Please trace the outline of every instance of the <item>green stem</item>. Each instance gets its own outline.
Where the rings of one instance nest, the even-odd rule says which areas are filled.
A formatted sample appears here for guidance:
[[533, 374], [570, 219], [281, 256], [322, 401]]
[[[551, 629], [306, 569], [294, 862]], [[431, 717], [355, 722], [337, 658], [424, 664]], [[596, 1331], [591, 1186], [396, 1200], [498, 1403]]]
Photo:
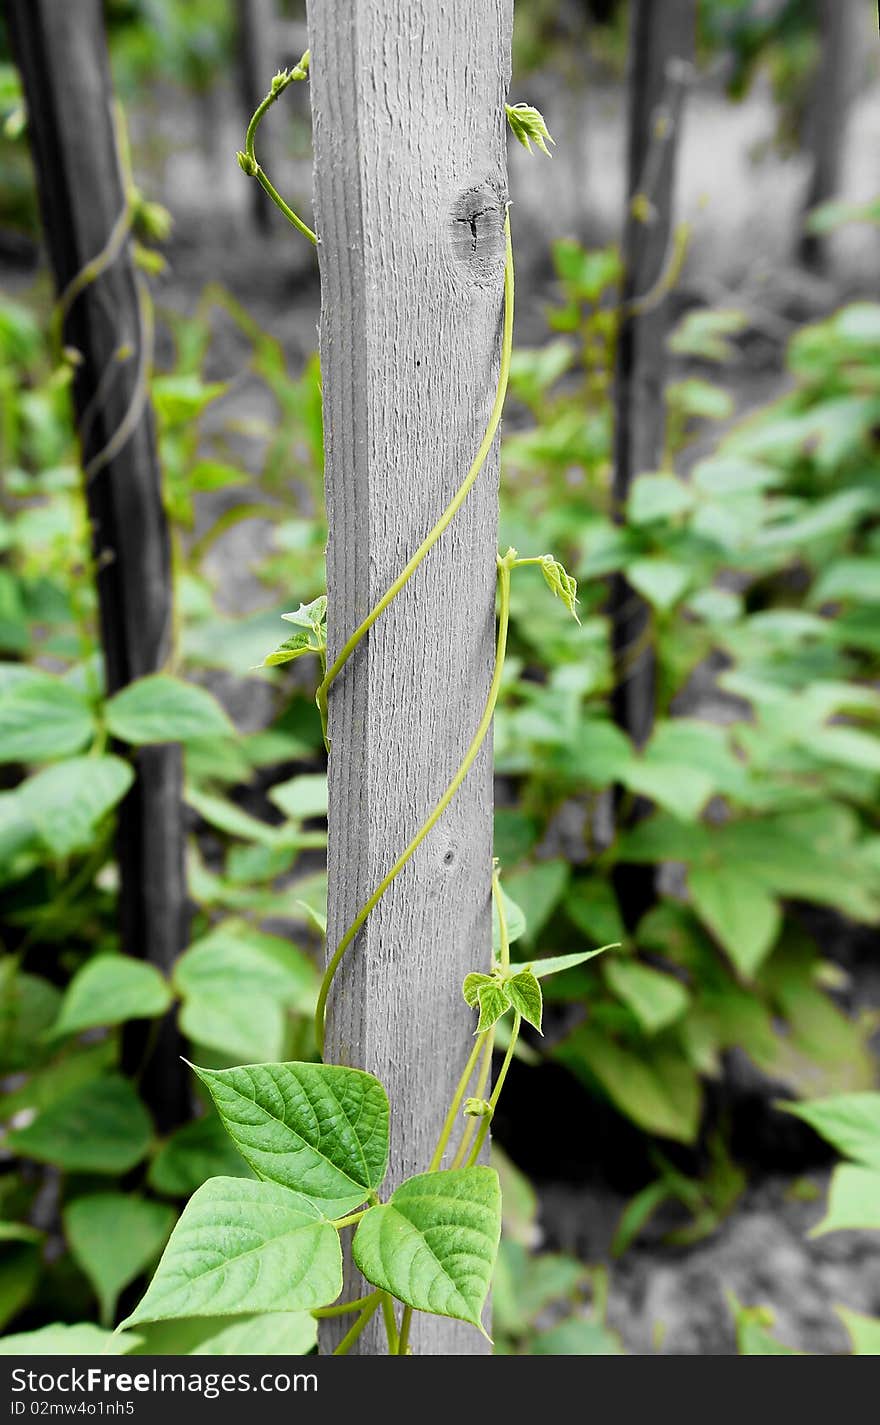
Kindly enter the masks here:
[[490, 728], [499, 693], [505, 655], [509, 623], [510, 589], [510, 566], [507, 557], [498, 559], [500, 597], [499, 602], [499, 620], [495, 667], [492, 681], [482, 717], [461, 764], [442, 796], [426, 820], [345, 932], [325, 970], [319, 993], [315, 1017], [315, 1032], [319, 1052], [323, 1055], [325, 1011], [330, 987], [343, 956], [367, 918], [394, 880], [435, 825], [463, 783]]
[[379, 1306], [382, 1293], [377, 1291], [369, 1298], [357, 1319], [332, 1353], [336, 1355], [344, 1355], [348, 1353], [375, 1313]]
[[[476, 1097], [483, 1099], [491, 1070], [491, 1066], [494, 1047], [495, 1032], [494, 1025], [486, 1034], [485, 1050], [476, 1087]], [[474, 1117], [468, 1117], [460, 1143], [451, 1165], [452, 1169], [460, 1168], [465, 1162], [472, 1138], [477, 1129], [478, 1119]]]
[[388, 1353], [393, 1356], [398, 1352], [399, 1338], [394, 1313], [392, 1296], [384, 1290], [381, 1294], [381, 1303], [388, 1344]]
[[472, 1050], [458, 1083], [427, 1171], [432, 1172], [439, 1168], [460, 1108], [464, 1094], [472, 1076], [484, 1043], [486, 1031], [475, 1038]]
[[501, 892], [500, 879], [497, 866], [493, 866], [492, 879], [492, 894], [497, 910], [499, 925], [500, 953], [500, 962], [503, 969], [508, 971], [510, 964], [510, 951], [509, 936], [503, 899]]
[[255, 140], [259, 125], [269, 108], [274, 104], [290, 83], [307, 78], [310, 61], [310, 51], [306, 50], [298, 65], [281, 78], [276, 77], [272, 88], [254, 112], [247, 129], [245, 145], [245, 153], [249, 163], [245, 171], [251, 176], [255, 177], [270, 198], [293, 226], [315, 246], [319, 242], [316, 233], [303, 222], [276, 190], [260, 166], [255, 153]]
[[468, 1161], [468, 1166], [473, 1166], [478, 1160], [484, 1142], [513, 1057], [515, 1047], [521, 1024], [521, 1016], [519, 1011], [515, 1012], [509, 1045], [489, 1102], [490, 1113], [482, 1120], [479, 1131]]
[[354, 1224], [358, 1223], [369, 1209], [365, 1208], [339, 1219], [332, 1220], [332, 1225], [338, 1230]]
[[413, 1308], [409, 1306], [405, 1306], [402, 1316], [398, 1342], [397, 1354], [402, 1356], [408, 1354], [408, 1347], [410, 1330], [413, 1312]]
[[320, 1319], [328, 1319], [363, 1310], [365, 1306], [371, 1302], [376, 1294], [375, 1292], [366, 1296], [353, 1300], [321, 1308], [312, 1309], [311, 1316]]
[[395, 580], [347, 641], [330, 667], [317, 692], [316, 699], [322, 718], [326, 742], [327, 720], [327, 695], [330, 687], [364, 636], [401, 590], [449, 525], [466, 498], [487, 459], [497, 432], [507, 392], [512, 352], [514, 301], [514, 271], [509, 212], [505, 218], [505, 239], [506, 247], [504, 293], [504, 318], [500, 370], [495, 399], [485, 433], [465, 479], [436, 523]]

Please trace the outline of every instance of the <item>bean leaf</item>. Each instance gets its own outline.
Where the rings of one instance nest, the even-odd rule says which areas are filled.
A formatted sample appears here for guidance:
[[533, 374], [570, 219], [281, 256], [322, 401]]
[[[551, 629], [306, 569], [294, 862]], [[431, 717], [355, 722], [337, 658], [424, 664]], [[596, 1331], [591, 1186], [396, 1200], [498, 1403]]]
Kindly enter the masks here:
[[309, 1200], [274, 1183], [235, 1178], [213, 1178], [194, 1194], [177, 1224], [147, 1292], [123, 1326], [178, 1317], [240, 1315], [252, 1312], [298, 1311], [325, 1305], [335, 1299], [342, 1289], [342, 1259], [338, 1233]]
[[370, 1074], [340, 1066], [302, 1063], [248, 1065], [219, 1071], [196, 1068], [196, 1072], [209, 1089], [225, 1126], [245, 1160], [261, 1177], [307, 1196], [329, 1217], [341, 1216], [359, 1206], [382, 1183], [387, 1165], [389, 1137], [389, 1106], [384, 1087]]
[[543, 999], [540, 985], [534, 973], [529, 969], [519, 972], [506, 982], [505, 988], [510, 1004], [529, 1023], [541, 1033]]
[[120, 1024], [128, 1020], [154, 1018], [163, 1014], [171, 1004], [172, 994], [167, 982], [154, 966], [119, 955], [100, 955], [89, 961], [78, 971], [70, 983], [64, 996], [58, 1018], [51, 1031], [53, 1037], [75, 1033], [94, 1027]]
[[478, 1166], [470, 1168], [428, 1173], [411, 1178], [398, 1188], [387, 1203], [370, 1209], [360, 1221], [353, 1243], [353, 1259], [367, 1280], [416, 1309], [464, 1320], [482, 1330], [481, 1317], [495, 1264], [501, 1228], [501, 1196], [498, 1176], [493, 1168]]

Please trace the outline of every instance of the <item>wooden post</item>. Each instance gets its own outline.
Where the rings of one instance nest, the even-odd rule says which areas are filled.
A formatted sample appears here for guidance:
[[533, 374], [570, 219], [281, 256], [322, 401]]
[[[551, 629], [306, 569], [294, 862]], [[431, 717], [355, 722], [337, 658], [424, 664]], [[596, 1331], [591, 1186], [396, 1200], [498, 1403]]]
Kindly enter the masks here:
[[[146, 344], [144, 307], [127, 235], [105, 270], [70, 302], [63, 324], [63, 342], [81, 355], [73, 386], [97, 574], [102, 639], [109, 693], [164, 666], [170, 650], [172, 600], [169, 534], [163, 506], [153, 418], [146, 390], [150, 353]], [[62, 295], [85, 266], [104, 250], [126, 209], [100, 0], [7, 0], [11, 41], [23, 81], [44, 233], [57, 290]], [[142, 748], [136, 755], [136, 782], [120, 808], [117, 842], [123, 946], [128, 953], [168, 969], [185, 942], [186, 912], [180, 747]], [[162, 1127], [182, 1120], [188, 1113], [188, 1089], [171, 1022], [164, 1026], [143, 1078], [144, 1092]], [[140, 1034], [125, 1046], [132, 1068], [143, 1057], [146, 1042]]]
[[[671, 258], [674, 233], [673, 211], [676, 157], [688, 61], [694, 52], [695, 0], [634, 0], [631, 12], [628, 93], [627, 207], [623, 244], [623, 317], [618, 341], [615, 400], [615, 458], [612, 493], [614, 518], [622, 522], [632, 483], [639, 474], [658, 470], [663, 457], [665, 434], [665, 343], [668, 326], [668, 304], [661, 278]], [[612, 581], [611, 614], [615, 685], [612, 703], [615, 720], [640, 748], [649, 740], [655, 718], [656, 676], [651, 607], [619, 572]], [[651, 898], [651, 869], [626, 867], [620, 877], [625, 916], [634, 924]]]
[[[322, 288], [321, 351], [325, 424], [330, 658], [383, 594], [463, 480], [485, 429], [496, 390], [502, 317], [506, 164], [504, 105], [509, 78], [512, 0], [310, 0], [316, 213]], [[498, 463], [496, 449], [455, 521], [346, 666], [330, 694], [329, 930], [331, 949], [429, 813], [455, 772], [483, 712], [493, 667]], [[386, 1084], [392, 1105], [390, 1185], [427, 1168], [453, 1090], [473, 1042], [473, 1016], [464, 1011], [460, 985], [467, 970], [489, 967], [491, 952], [492, 763], [487, 743], [450, 808], [372, 914], [345, 958], [330, 996], [327, 1059], [371, 1070]], [[417, 1354], [481, 1353], [487, 1345], [474, 1329], [435, 1316], [415, 1323], [412, 1347]], [[385, 1353], [381, 1320], [376, 1318], [354, 1348], [364, 1355]], [[364, 1288], [350, 1271], [346, 1291], [357, 1296]]]
[[[858, 23], [861, 19], [859, 0], [818, 0], [819, 40], [819, 62], [813, 83], [806, 123], [807, 147], [813, 163], [805, 201], [804, 214], [839, 195], [843, 144], [852, 96], [855, 88], [854, 75], [858, 59]], [[800, 243], [800, 257], [805, 266], [818, 273], [823, 269], [827, 260], [827, 241], [819, 235], [804, 231]]]

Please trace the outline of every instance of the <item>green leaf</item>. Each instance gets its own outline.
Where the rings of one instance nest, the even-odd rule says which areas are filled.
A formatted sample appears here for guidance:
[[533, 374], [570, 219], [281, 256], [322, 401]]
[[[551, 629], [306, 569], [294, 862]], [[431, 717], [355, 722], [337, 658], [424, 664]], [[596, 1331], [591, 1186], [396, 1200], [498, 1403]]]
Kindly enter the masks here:
[[29, 672], [24, 678], [10, 682], [0, 692], [0, 762], [36, 762], [68, 756], [79, 751], [93, 736], [94, 720], [87, 696], [67, 683], [45, 673]]
[[414, 1308], [467, 1321], [482, 1330], [481, 1315], [489, 1289], [499, 1243], [501, 1222], [501, 1195], [497, 1173], [490, 1167], [479, 1166], [464, 1169], [427, 1173], [410, 1179], [398, 1188], [387, 1203], [370, 1209], [358, 1225], [352, 1248], [354, 1260], [366, 1279]]
[[330, 1217], [343, 1215], [358, 1207], [383, 1181], [387, 1165], [389, 1137], [389, 1107], [386, 1092], [377, 1079], [361, 1071], [334, 1065], [289, 1063], [251, 1065], [220, 1071], [195, 1068], [210, 1091], [225, 1126], [245, 1160], [262, 1177], [307, 1195]]
[[631, 1198], [626, 1204], [622, 1212], [615, 1231], [611, 1246], [612, 1256], [618, 1257], [624, 1254], [657, 1210], [670, 1197], [670, 1186], [664, 1177], [648, 1184]]
[[27, 1126], [10, 1132], [5, 1141], [19, 1155], [56, 1166], [69, 1172], [123, 1174], [143, 1160], [152, 1139], [152, 1126], [147, 1112], [130, 1083], [118, 1074], [89, 1081], [52, 1103]]
[[221, 382], [204, 383], [196, 373], [178, 373], [156, 377], [151, 383], [151, 396], [161, 423], [163, 427], [189, 425], [197, 419], [208, 405], [220, 396], [227, 388], [227, 383]]
[[471, 972], [465, 978], [463, 985], [463, 997], [470, 1008], [477, 1007], [479, 992], [483, 987], [498, 983], [493, 976], [477, 972]]
[[506, 1334], [524, 1336], [546, 1309], [554, 1303], [572, 1297], [585, 1282], [589, 1273], [582, 1263], [573, 1258], [553, 1253], [532, 1254], [519, 1242], [511, 1241], [506, 1234], [506, 1203], [504, 1213], [505, 1231], [501, 1241], [493, 1286], [493, 1325]]
[[188, 786], [185, 792], [185, 800], [209, 825], [233, 837], [275, 848], [279, 842], [279, 831], [247, 813], [225, 798], [201, 791]]
[[639, 525], [670, 518], [685, 512], [693, 506], [694, 498], [692, 490], [682, 481], [673, 475], [658, 473], [640, 475], [634, 482], [629, 496], [627, 512], [629, 523]]
[[105, 717], [109, 731], [121, 740], [138, 746], [174, 742], [184, 742], [213, 735], [229, 735], [233, 729], [227, 715], [215, 698], [204, 689], [164, 674], [153, 674], [131, 683], [105, 704]]
[[778, 1103], [779, 1108], [800, 1118], [807, 1123], [842, 1155], [864, 1166], [880, 1170], [880, 1093], [866, 1092], [838, 1095], [805, 1103]]
[[854, 1355], [880, 1355], [880, 1319], [869, 1317], [841, 1306], [835, 1306], [833, 1309], [842, 1321], [851, 1341]]
[[559, 1324], [534, 1336], [530, 1354], [539, 1356], [552, 1355], [625, 1355], [619, 1334], [596, 1322], [580, 1316], [573, 1316]]
[[123, 1325], [182, 1317], [304, 1310], [332, 1303], [342, 1290], [342, 1256], [338, 1233], [309, 1200], [274, 1183], [216, 1177], [203, 1185], [190, 1200], [175, 1228], [147, 1292]]
[[241, 1322], [234, 1322], [192, 1349], [188, 1354], [196, 1356], [305, 1355], [312, 1351], [317, 1342], [317, 1321], [310, 1312], [285, 1312], [264, 1313]]
[[326, 618], [327, 598], [323, 595], [306, 605], [301, 604], [298, 610], [292, 613], [283, 614], [282, 618], [295, 626], [295, 632], [263, 660], [263, 667], [280, 666], [312, 652], [323, 652], [326, 648]]
[[122, 955], [99, 955], [85, 964], [72, 979], [63, 998], [58, 1018], [51, 1031], [53, 1037], [76, 1033], [89, 1028], [121, 1024], [129, 1020], [155, 1018], [164, 1014], [172, 1002], [172, 993], [166, 981], [154, 966]]
[[15, 962], [10, 956], [0, 967], [0, 1073], [12, 1073], [35, 1068], [41, 1057], [40, 1042], [57, 1015], [60, 998], [58, 990], [46, 980], [17, 969]]
[[[33, 1295], [41, 1273], [40, 1233], [34, 1233], [36, 1241], [28, 1239], [23, 1235], [28, 1229], [18, 1229], [18, 1224], [0, 1224], [0, 1330], [21, 1311]], [[11, 1228], [11, 1232], [2, 1232], [3, 1227]]]
[[684, 986], [675, 978], [634, 960], [613, 957], [605, 964], [604, 973], [607, 984], [630, 1009], [646, 1034], [655, 1034], [679, 1018], [688, 1007], [691, 998]]
[[292, 821], [301, 821], [308, 818], [327, 817], [327, 774], [310, 774], [298, 776], [275, 786], [268, 793], [269, 799]]
[[52, 853], [62, 857], [90, 846], [94, 840], [99, 822], [120, 801], [132, 784], [134, 775], [130, 764], [117, 757], [108, 755], [73, 758], [49, 767], [26, 780], [17, 790], [21, 810], [37, 829], [41, 838]]
[[[523, 911], [507, 894], [503, 886], [501, 886], [501, 894], [508, 940], [508, 945], [512, 944], [526, 933], [526, 920]], [[497, 906], [494, 895], [492, 901], [493, 933], [493, 948], [497, 955], [501, 949], [501, 933]]]
[[825, 1218], [807, 1235], [813, 1237], [839, 1230], [880, 1230], [880, 1170], [846, 1163], [836, 1167], [832, 1175]]
[[603, 953], [609, 949], [619, 948], [616, 944], [604, 946], [587, 952], [576, 952], [560, 956], [542, 958], [532, 963], [531, 969], [535, 977], [539, 980], [576, 967]]
[[540, 1231], [537, 1225], [538, 1213], [538, 1202], [537, 1195], [529, 1179], [515, 1166], [496, 1142], [491, 1143], [491, 1164], [498, 1173], [501, 1186], [503, 1210], [503, 1240], [510, 1245], [533, 1246], [540, 1237]]
[[667, 612], [679, 601], [691, 584], [693, 571], [687, 566], [656, 555], [633, 560], [626, 569], [628, 581], [651, 604], [662, 612]]
[[541, 1032], [543, 1000], [541, 989], [537, 979], [531, 970], [527, 969], [511, 977], [505, 984], [506, 993], [510, 1003], [528, 1023]]
[[772, 1336], [767, 1328], [774, 1324], [774, 1313], [767, 1308], [758, 1306], [754, 1307], [743, 1306], [731, 1292], [727, 1291], [726, 1296], [735, 1321], [738, 1352], [742, 1355], [797, 1355], [802, 1354], [785, 1345]]
[[476, 1030], [477, 1035], [483, 1033], [492, 1027], [511, 1008], [507, 992], [507, 987], [496, 980], [490, 978], [488, 983], [481, 984], [477, 990], [477, 1001], [479, 1005], [479, 1018]]
[[245, 984], [231, 999], [228, 986], [226, 993], [200, 993], [184, 1000], [179, 1017], [180, 1030], [196, 1046], [216, 1052], [228, 1062], [251, 1061], [262, 1054], [268, 1054], [277, 1059], [283, 1054], [285, 1041], [285, 1013], [281, 1004], [265, 994], [252, 990]]
[[180, 1022], [183, 1032], [195, 1042], [248, 1061], [262, 1054], [282, 1054], [285, 1010], [309, 1014], [313, 1011], [318, 989], [318, 974], [312, 962], [291, 942], [257, 931], [241, 922], [231, 921], [220, 924], [186, 950], [175, 965], [173, 981], [184, 1001]]
[[621, 943], [626, 939], [626, 932], [614, 889], [609, 880], [594, 875], [573, 881], [567, 890], [564, 905], [566, 914], [590, 941]]
[[562, 564], [552, 556], [548, 554], [542, 557], [540, 566], [544, 579], [554, 596], [561, 599], [567, 610], [577, 623], [581, 623], [577, 611], [577, 580], [567, 572]]
[[102, 1324], [111, 1325], [119, 1294], [157, 1259], [175, 1223], [176, 1212], [172, 1207], [140, 1197], [111, 1192], [79, 1197], [66, 1207], [63, 1214], [64, 1229], [74, 1258], [96, 1291], [100, 1306]]
[[525, 918], [524, 938], [534, 945], [548, 919], [564, 894], [570, 875], [570, 866], [560, 858], [540, 862], [509, 875], [506, 879], [513, 900], [520, 907]]
[[734, 965], [747, 977], [752, 977], [771, 950], [778, 936], [782, 921], [779, 904], [755, 877], [733, 865], [720, 866], [709, 868], [694, 867], [689, 870], [688, 883], [697, 913], [727, 952]]
[[191, 1195], [211, 1177], [252, 1177], [252, 1171], [240, 1156], [217, 1116], [210, 1112], [180, 1127], [164, 1142], [150, 1164], [147, 1180], [153, 1190], [166, 1196], [183, 1198]]
[[0, 1340], [0, 1355], [28, 1357], [35, 1356], [76, 1356], [125, 1355], [138, 1345], [140, 1338], [134, 1334], [107, 1331], [88, 1323], [74, 1324], [55, 1323], [33, 1331], [9, 1335]]
[[635, 1050], [630, 1050], [595, 1029], [581, 1025], [555, 1048], [554, 1055], [593, 1088], [596, 1080], [613, 1103], [636, 1124], [648, 1132], [687, 1144], [695, 1142], [700, 1122], [701, 1092], [698, 1076], [683, 1058], [647, 1039]]
[[511, 130], [520, 144], [531, 153], [531, 141], [547, 156], [551, 156], [546, 142], [554, 143], [541, 113], [535, 107], [522, 103], [514, 105], [505, 104], [506, 114]]

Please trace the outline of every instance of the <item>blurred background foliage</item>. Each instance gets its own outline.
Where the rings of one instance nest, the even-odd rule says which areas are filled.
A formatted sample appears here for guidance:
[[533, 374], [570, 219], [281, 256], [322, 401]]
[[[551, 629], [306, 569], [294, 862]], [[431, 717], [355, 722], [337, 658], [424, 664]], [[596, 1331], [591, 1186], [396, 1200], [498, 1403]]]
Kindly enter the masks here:
[[[611, 510], [615, 362], [621, 318], [622, 99], [627, 57], [627, 5], [610, 0], [516, 0], [514, 95], [546, 106], [560, 155], [535, 189], [511, 155], [522, 299], [503, 447], [501, 546], [557, 554], [580, 581], [580, 626], [523, 580], [514, 586], [511, 655], [496, 724], [496, 853], [525, 927], [513, 950], [522, 959], [616, 941], [621, 948], [552, 982], [545, 1036], [525, 1045], [496, 1126], [507, 1222], [495, 1297], [497, 1350], [554, 1354], [663, 1349], [876, 1351], [880, 1297], [855, 1276], [876, 1239], [851, 1237], [853, 1272], [813, 1281], [812, 1335], [786, 1298], [782, 1344], [761, 1302], [732, 1295], [769, 1292], [761, 1237], [742, 1275], [690, 1289], [711, 1325], [688, 1337], [687, 1305], [646, 1305], [642, 1336], [624, 1328], [640, 1282], [679, 1270], [751, 1206], [791, 1236], [791, 1214], [814, 1223], [832, 1149], [848, 1161], [834, 1172], [825, 1230], [879, 1229], [880, 1099], [876, 1091], [880, 885], [880, 305], [875, 301], [880, 207], [848, 177], [805, 222], [824, 243], [820, 268], [799, 266], [800, 203], [764, 214], [779, 241], [730, 258], [723, 207], [698, 228], [668, 301], [667, 440], [660, 468], [638, 473], [621, 518]], [[141, 189], [170, 209], [174, 228], [143, 233], [160, 326], [152, 387], [174, 550], [177, 650], [164, 682], [105, 698], [89, 541], [69, 399], [71, 367], [53, 345], [50, 284], [38, 260], [38, 220], [18, 81], [0, 28], [0, 468], [0, 880], [5, 951], [0, 977], [0, 1323], [11, 1333], [118, 1320], [159, 1253], [182, 1202], [210, 1174], [243, 1171], [194, 1086], [193, 1121], [161, 1137], [119, 1056], [125, 1024], [175, 1015], [200, 1064], [308, 1057], [324, 894], [326, 777], [310, 662], [260, 667], [283, 633], [280, 614], [322, 593], [324, 537], [317, 275], [285, 231], [257, 229], [233, 155], [247, 116], [236, 98], [243, 7], [220, 0], [106, 0], [107, 35]], [[743, 163], [792, 163], [802, 192], [822, 41], [821, 8], [804, 0], [699, 0], [697, 69], [687, 102], [711, 117], [748, 109]], [[131, 781], [127, 747], [184, 741], [192, 937], [170, 980], [120, 953], [112, 818]], [[649, 607], [658, 696], [651, 738], [639, 748], [613, 718], [608, 580], [620, 571]], [[212, 1321], [143, 1330], [140, 1351], [267, 1350], [265, 1338]], [[280, 173], [292, 193], [309, 194], [308, 108], [295, 103], [272, 123]], [[301, 7], [277, 5], [273, 65], [289, 63], [304, 45]], [[309, 1350], [311, 1323], [293, 1317], [277, 1322], [277, 1351]], [[880, 109], [875, 62], [853, 79], [853, 103]], [[651, 904], [635, 915], [627, 877], [651, 867]], [[563, 130], [599, 134], [591, 161]], [[846, 1333], [830, 1316], [842, 1291]], [[617, 155], [611, 190], [601, 164]]]

